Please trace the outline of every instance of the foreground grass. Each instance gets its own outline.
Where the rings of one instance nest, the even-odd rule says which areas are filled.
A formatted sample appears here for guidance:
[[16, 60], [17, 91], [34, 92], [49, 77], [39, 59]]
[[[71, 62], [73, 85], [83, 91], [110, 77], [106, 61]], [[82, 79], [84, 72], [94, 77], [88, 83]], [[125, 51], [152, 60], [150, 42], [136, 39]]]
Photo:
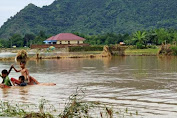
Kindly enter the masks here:
[[157, 55], [159, 50], [159, 48], [155, 48], [157, 49], [129, 49], [125, 50], [125, 55]]
[[[65, 107], [63, 111], [59, 113], [60, 112], [56, 110], [53, 105], [49, 104], [50, 103], [46, 100], [41, 100], [39, 104], [40, 105], [32, 105], [16, 104], [14, 105], [9, 102], [1, 102], [0, 105], [0, 116], [7, 117], [29, 118], [91, 118], [95, 117], [100, 118], [112, 118], [114, 117], [119, 118], [132, 117], [133, 115], [136, 116], [138, 115], [138, 112], [136, 111], [133, 112], [128, 110], [127, 108], [123, 110], [119, 109], [114, 110], [114, 108], [112, 107], [108, 107], [98, 102], [87, 102], [83, 100], [84, 96], [85, 96], [83, 92], [81, 94], [77, 91], [75, 94], [71, 95], [65, 105]], [[53, 114], [51, 113], [55, 113], [55, 116], [54, 114]], [[35, 109], [35, 111], [32, 110]], [[57, 116], [56, 113], [58, 114]]]

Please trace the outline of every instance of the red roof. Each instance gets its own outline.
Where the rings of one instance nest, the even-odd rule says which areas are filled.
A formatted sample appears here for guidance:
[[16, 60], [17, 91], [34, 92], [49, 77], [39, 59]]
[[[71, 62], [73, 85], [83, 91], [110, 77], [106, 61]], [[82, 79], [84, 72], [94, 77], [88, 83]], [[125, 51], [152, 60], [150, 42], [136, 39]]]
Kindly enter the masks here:
[[53, 36], [49, 38], [46, 40], [49, 41], [53, 40], [54, 36]]
[[84, 41], [85, 39], [76, 35], [75, 35], [71, 33], [61, 33], [55, 36], [53, 36], [47, 39], [47, 41], [55, 40], [64, 41], [74, 41], [72, 40], [80, 41]]

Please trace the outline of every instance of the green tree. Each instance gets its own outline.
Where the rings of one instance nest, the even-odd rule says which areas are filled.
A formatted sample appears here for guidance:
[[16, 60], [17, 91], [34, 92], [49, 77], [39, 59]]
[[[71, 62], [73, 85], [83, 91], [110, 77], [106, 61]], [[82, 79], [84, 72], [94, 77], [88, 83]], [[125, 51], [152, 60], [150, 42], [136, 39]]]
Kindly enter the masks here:
[[0, 41], [0, 48], [4, 47], [2, 43]]
[[149, 30], [151, 31], [147, 31], [146, 38], [147, 43], [153, 44], [157, 44], [157, 37], [156, 39], [157, 35], [156, 32], [153, 30]]
[[8, 40], [0, 39], [0, 48], [4, 47], [5, 48], [11, 47], [10, 46], [10, 41]]
[[143, 48], [143, 45], [147, 46], [145, 45], [147, 44], [146, 41], [146, 32], [144, 31], [137, 31], [137, 32], [133, 34], [133, 40], [136, 42], [137, 48]]
[[10, 40], [11, 44], [11, 48], [13, 46], [19, 47], [23, 47], [23, 43], [24, 43], [22, 36], [19, 34], [15, 34], [11, 36], [9, 40]]
[[40, 31], [39, 34], [39, 36], [44, 38], [45, 37], [46, 39], [46, 35], [44, 31]]
[[177, 32], [174, 32], [173, 35], [173, 42], [176, 46], [177, 44]]
[[163, 28], [162, 28], [160, 29], [155, 30], [155, 32], [157, 36], [156, 39], [157, 37], [156, 42], [157, 40], [156, 44], [158, 45], [161, 45], [163, 43], [170, 43], [172, 39], [171, 36], [172, 35], [168, 32], [169, 31]]
[[33, 34], [25, 34], [24, 39], [24, 46], [28, 46], [28, 47], [33, 43], [31, 42], [35, 39], [35, 35]]
[[44, 31], [40, 31], [39, 33], [35, 38], [33, 42], [35, 44], [43, 44], [43, 40], [44, 41], [49, 37], [47, 36], [46, 35]]

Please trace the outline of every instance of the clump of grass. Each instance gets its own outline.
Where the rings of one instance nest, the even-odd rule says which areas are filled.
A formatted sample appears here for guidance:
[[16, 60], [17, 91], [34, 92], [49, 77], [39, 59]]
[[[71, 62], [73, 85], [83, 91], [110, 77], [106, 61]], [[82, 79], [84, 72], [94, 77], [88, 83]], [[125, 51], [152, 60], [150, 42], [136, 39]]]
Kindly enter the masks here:
[[110, 107], [108, 107], [104, 105], [99, 102], [92, 102], [84, 101], [85, 95], [85, 93], [81, 90], [79, 90], [77, 89], [75, 94], [73, 94], [69, 97], [69, 101], [67, 102], [63, 112], [62, 111], [59, 115], [60, 118], [91, 118], [95, 117], [108, 118], [114, 118], [112, 117], [121, 118], [126, 116], [128, 117], [132, 117], [134, 115], [138, 115], [138, 111], [137, 110], [134, 114], [133, 112], [128, 110], [128, 108], [127, 108], [124, 110], [118, 109], [118, 111], [117, 112], [116, 108]]
[[118, 109], [111, 107], [105, 107], [107, 106], [103, 107], [104, 108], [100, 109], [100, 117], [103, 118], [114, 118], [114, 117], [119, 118], [123, 118], [127, 117], [125, 118], [131, 117], [136, 115], [137, 116], [138, 115], [138, 111], [133, 112], [135, 111], [131, 111], [127, 108], [123, 109]]
[[[78, 89], [77, 89], [75, 94], [73, 94], [69, 97], [69, 101], [67, 102], [63, 112], [59, 114], [59, 117], [64, 118], [70, 118], [77, 117], [81, 118], [84, 117], [88, 117], [86, 118], [90, 117], [88, 113], [89, 113], [89, 110], [91, 106], [89, 103], [81, 101], [83, 100], [83, 96], [80, 96], [78, 92]], [[81, 90], [83, 94], [85, 93]]]
[[17, 116], [21, 117], [25, 115], [26, 113], [24, 109], [20, 108], [20, 106], [21, 105], [17, 104], [14, 106], [10, 104], [12, 103], [8, 102], [2, 102], [1, 100], [0, 105], [0, 116], [7, 116], [8, 117]]
[[56, 111], [56, 110], [53, 105], [49, 104], [49, 101], [48, 101], [44, 99], [42, 99], [37, 107], [39, 110], [38, 112], [32, 112], [34, 111], [24, 114], [26, 115], [22, 118], [54, 118], [54, 115], [51, 114], [51, 112]]
[[[18, 104], [13, 105], [13, 103], [9, 102], [2, 102], [1, 100], [0, 105], [0, 116], [11, 117], [13, 117], [17, 116], [15, 117], [30, 118], [53, 118], [55, 117], [51, 114], [49, 113], [52, 111], [56, 111], [53, 106], [54, 105], [50, 105], [47, 100], [42, 99], [39, 104], [39, 106], [34, 105], [30, 105]], [[39, 109], [39, 112], [29, 111], [30, 107], [31, 107], [34, 106]], [[47, 106], [49, 107], [46, 107]]]
[[54, 118], [54, 116], [50, 114], [40, 113], [28, 113], [30, 114], [26, 114], [23, 118]]
[[177, 46], [171, 46], [170, 49], [172, 50], [172, 54], [176, 56], [177, 56]]

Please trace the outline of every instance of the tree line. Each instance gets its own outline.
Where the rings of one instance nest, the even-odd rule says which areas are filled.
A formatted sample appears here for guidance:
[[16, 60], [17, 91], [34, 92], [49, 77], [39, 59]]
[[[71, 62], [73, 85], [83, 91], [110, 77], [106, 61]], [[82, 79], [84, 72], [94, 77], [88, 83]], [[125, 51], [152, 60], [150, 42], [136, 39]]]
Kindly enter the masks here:
[[[127, 45], [133, 45], [137, 48], [147, 48], [154, 45], [154, 46], [164, 44], [176, 44], [177, 40], [177, 30], [175, 29], [166, 29], [163, 28], [159, 29], [139, 31], [129, 34], [122, 34], [108, 33], [100, 35], [87, 35], [79, 33], [73, 33], [75, 34], [82, 37], [86, 39], [85, 42], [86, 43], [92, 45], [103, 45], [120, 44], [118, 43], [123, 42]], [[8, 48], [14, 46], [18, 47], [22, 47], [27, 46], [25, 47], [30, 47], [31, 44], [45, 44], [42, 42], [51, 36], [52, 35], [45, 35], [47, 34], [43, 31], [40, 31], [39, 33], [35, 35], [33, 34], [26, 34], [23, 36], [19, 34], [15, 34], [11, 36], [8, 40], [0, 40], [0, 47], [3, 47]]]
[[43, 44], [43, 41], [47, 39], [49, 36], [47, 35], [46, 34], [44, 31], [40, 31], [37, 35], [33, 34], [26, 34], [23, 36], [20, 34], [14, 34], [11, 36], [9, 37], [11, 38], [4, 40], [6, 39], [0, 39], [0, 47], [3, 48], [10, 48], [14, 46], [17, 47], [30, 47], [30, 45], [35, 44]]
[[135, 48], [146, 48], [158, 45], [165, 44], [175, 44], [176, 46], [177, 40], [177, 30], [175, 29], [167, 29], [161, 28], [159, 29], [139, 31], [129, 34], [119, 34], [109, 33], [102, 35], [95, 35], [89, 36], [91, 35], [85, 35], [77, 33], [76, 34], [85, 38], [86, 39], [88, 39], [85, 42], [92, 45], [102, 45], [119, 44], [120, 42], [124, 42], [127, 45], [133, 45], [137, 47]]

